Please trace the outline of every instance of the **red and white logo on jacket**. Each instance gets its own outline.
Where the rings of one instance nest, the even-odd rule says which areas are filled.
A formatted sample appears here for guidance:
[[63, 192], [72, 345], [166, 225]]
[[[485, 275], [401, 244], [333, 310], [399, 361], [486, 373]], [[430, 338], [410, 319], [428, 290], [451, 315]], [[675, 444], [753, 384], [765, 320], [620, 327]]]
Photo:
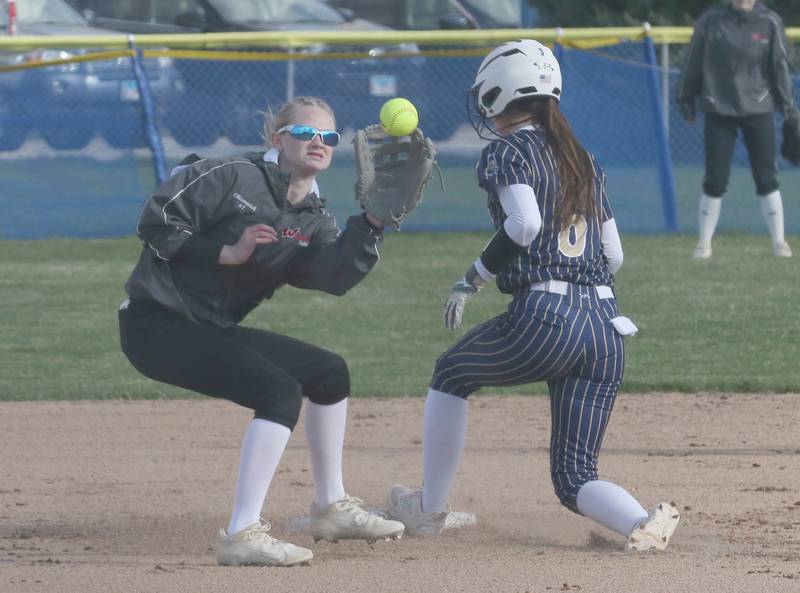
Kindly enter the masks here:
[[281, 235], [283, 238], [287, 238], [295, 240], [302, 246], [308, 246], [311, 237], [306, 235], [300, 235], [301, 228], [297, 227], [287, 228], [282, 231]]

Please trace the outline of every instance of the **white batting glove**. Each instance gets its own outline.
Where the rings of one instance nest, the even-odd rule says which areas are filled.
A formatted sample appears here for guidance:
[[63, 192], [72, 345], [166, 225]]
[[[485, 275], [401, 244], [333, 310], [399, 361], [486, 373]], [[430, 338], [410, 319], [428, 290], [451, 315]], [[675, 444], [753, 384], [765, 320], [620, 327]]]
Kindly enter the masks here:
[[467, 272], [464, 277], [455, 283], [445, 303], [443, 312], [444, 324], [446, 328], [452, 330], [461, 326], [464, 309], [466, 302], [476, 294], [488, 282], [479, 275], [474, 264]]
[[452, 330], [458, 328], [462, 323], [462, 318], [465, 305], [468, 300], [478, 292], [477, 288], [463, 278], [454, 284], [444, 306], [444, 323], [446, 328]]

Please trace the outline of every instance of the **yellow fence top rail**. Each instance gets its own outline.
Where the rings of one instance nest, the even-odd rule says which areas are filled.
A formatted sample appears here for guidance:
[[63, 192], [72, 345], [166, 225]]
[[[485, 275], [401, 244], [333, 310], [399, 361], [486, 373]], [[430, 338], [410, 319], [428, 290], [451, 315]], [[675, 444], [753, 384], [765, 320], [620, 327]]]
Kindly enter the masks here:
[[[412, 43], [443, 46], [468, 45], [491, 46], [511, 39], [532, 38], [547, 43], [559, 41], [568, 46], [584, 47], [610, 42], [641, 39], [648, 34], [657, 43], [688, 43], [692, 32], [692, 27], [643, 27], [597, 28], [501, 29], [466, 31], [371, 31], [355, 33], [332, 31], [251, 32], [163, 35], [43, 36], [0, 36], [0, 51], [23, 51], [39, 48], [70, 48], [127, 49], [131, 43], [140, 48], [175, 48], [212, 49], [230, 47], [258, 47], [303, 48], [319, 44], [334, 45], [362, 45], [380, 43]], [[790, 40], [800, 40], [800, 28], [788, 28], [786, 32]]]

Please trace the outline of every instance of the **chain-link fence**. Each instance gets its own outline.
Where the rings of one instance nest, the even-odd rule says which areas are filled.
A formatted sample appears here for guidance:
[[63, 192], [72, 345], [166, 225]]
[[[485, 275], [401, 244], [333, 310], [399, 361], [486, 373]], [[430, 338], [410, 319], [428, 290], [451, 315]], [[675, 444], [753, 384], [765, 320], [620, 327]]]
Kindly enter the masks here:
[[[324, 98], [333, 106], [345, 141], [336, 150], [333, 167], [319, 178], [323, 196], [341, 220], [357, 209], [353, 201], [354, 165], [350, 139], [355, 129], [375, 122], [382, 102], [394, 96], [406, 96], [418, 106], [422, 131], [436, 140], [445, 186], [432, 181], [422, 205], [408, 220], [404, 230], [459, 230], [488, 228], [485, 194], [476, 187], [474, 167], [483, 144], [468, 124], [464, 98], [483, 55], [499, 41], [495, 38], [481, 45], [427, 46], [396, 54], [366, 55], [362, 47], [306, 47], [298, 50], [266, 51], [262, 45], [229, 47], [214, 51], [149, 49], [138, 55], [129, 50], [99, 52], [45, 49], [3, 53], [0, 78], [0, 238], [131, 235], [142, 200], [173, 165], [189, 152], [215, 157], [263, 148], [263, 111], [278, 108], [288, 97], [313, 94]], [[673, 104], [680, 45], [656, 46], [657, 63], [648, 62], [645, 42], [640, 39], [583, 49], [563, 45], [557, 48], [564, 79], [562, 106], [579, 138], [607, 170], [610, 197], [622, 232], [693, 232], [703, 172], [702, 121], [687, 126]], [[719, 225], [722, 230], [762, 231], [744, 147], [737, 146], [728, 201]], [[793, 203], [795, 172], [781, 163], [788, 233], [800, 231], [800, 217]], [[659, 129], [667, 135], [668, 143], [659, 142]], [[676, 219], [670, 225], [669, 207]]]

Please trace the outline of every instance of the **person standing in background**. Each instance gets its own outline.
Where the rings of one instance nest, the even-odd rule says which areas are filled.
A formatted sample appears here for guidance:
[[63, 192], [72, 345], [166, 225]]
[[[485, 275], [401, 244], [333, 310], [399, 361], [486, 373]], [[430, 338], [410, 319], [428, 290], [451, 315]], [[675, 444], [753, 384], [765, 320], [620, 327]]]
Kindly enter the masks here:
[[705, 173], [699, 207], [699, 237], [693, 258], [706, 259], [712, 256], [711, 242], [720, 214], [722, 198], [727, 189], [737, 132], [741, 128], [764, 218], [772, 240], [774, 256], [791, 258], [792, 252], [784, 237], [784, 213], [777, 172], [775, 122], [773, 112], [777, 110], [786, 118], [800, 118], [794, 104], [794, 91], [788, 64], [787, 44], [783, 23], [780, 17], [757, 0], [731, 0], [726, 5], [711, 7], [697, 20], [677, 92], [677, 100], [685, 119], [691, 124], [695, 119], [698, 105], [704, 114]]

